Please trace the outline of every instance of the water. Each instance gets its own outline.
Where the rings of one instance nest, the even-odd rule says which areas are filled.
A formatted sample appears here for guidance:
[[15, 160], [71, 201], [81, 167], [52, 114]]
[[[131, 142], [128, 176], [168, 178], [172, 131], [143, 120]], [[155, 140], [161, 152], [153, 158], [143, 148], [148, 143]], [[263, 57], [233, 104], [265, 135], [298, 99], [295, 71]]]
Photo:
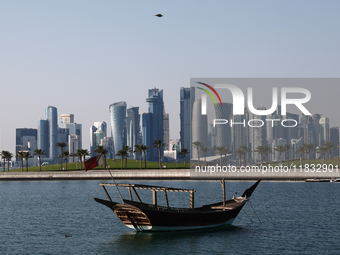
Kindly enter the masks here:
[[[248, 203], [244, 209], [253, 222], [242, 211], [234, 222], [233, 226], [222, 229], [165, 233], [136, 233], [124, 226], [110, 209], [94, 201], [93, 197], [106, 198], [105, 194], [98, 181], [28, 181], [24, 182], [0, 182], [0, 254], [226, 254], [340, 254], [340, 233], [339, 229], [340, 207], [340, 183], [267, 182], [261, 182], [253, 194], [252, 204], [263, 223], [260, 224]], [[199, 205], [221, 201], [221, 185], [217, 182], [189, 181], [145, 181], [140, 183], [170, 186], [182, 188], [195, 188], [195, 204]], [[227, 198], [237, 191], [239, 195], [253, 183], [251, 182], [226, 182]], [[170, 206], [189, 206], [189, 194], [169, 194]], [[111, 189], [112, 199], [119, 201], [118, 193]], [[152, 196], [150, 190], [140, 196], [148, 195], [150, 203]], [[164, 200], [162, 194], [159, 194], [158, 201]], [[121, 188], [124, 196], [128, 197], [125, 189]]]

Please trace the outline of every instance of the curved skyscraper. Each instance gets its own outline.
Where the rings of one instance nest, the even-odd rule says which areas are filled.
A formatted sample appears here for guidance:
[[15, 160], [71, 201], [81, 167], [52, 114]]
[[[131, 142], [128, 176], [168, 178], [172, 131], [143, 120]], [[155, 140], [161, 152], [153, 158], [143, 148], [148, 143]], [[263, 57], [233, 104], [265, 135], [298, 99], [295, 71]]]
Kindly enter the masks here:
[[121, 101], [110, 105], [109, 108], [111, 122], [111, 126], [113, 141], [113, 152], [115, 156], [122, 148], [125, 144], [124, 138], [124, 133], [126, 114], [126, 110], [127, 106], [126, 102]]

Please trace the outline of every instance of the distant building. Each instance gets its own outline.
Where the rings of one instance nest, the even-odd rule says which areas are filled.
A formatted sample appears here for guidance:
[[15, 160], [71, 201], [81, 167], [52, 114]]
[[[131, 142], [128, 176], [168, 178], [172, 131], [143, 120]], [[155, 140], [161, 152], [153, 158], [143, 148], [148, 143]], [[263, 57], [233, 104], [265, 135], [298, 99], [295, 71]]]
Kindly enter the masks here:
[[339, 136], [339, 127], [332, 127], [330, 130], [330, 141], [332, 142], [336, 149], [334, 150], [332, 155], [335, 157], [335, 156], [339, 156], [339, 148], [336, 147], [338, 146], [340, 141]]
[[[82, 148], [78, 146], [81, 144], [80, 137], [76, 134], [72, 134], [68, 136], [68, 143], [69, 151], [70, 155], [72, 155], [76, 154], [78, 149], [80, 149]], [[75, 156], [70, 156], [69, 159], [69, 163], [76, 162], [78, 161], [78, 158]]]
[[[207, 146], [208, 144], [208, 124], [207, 115], [201, 115], [202, 99], [200, 98], [196, 100], [195, 101], [192, 108], [192, 127], [191, 125], [192, 133], [192, 142], [196, 142], [197, 141], [201, 142], [202, 145]], [[197, 155], [197, 150], [193, 148], [192, 143], [189, 150], [191, 158], [196, 158], [200, 155]], [[217, 143], [218, 145], [218, 140]]]
[[329, 118], [327, 117], [323, 117], [319, 119], [320, 135], [320, 144], [323, 145], [328, 141], [330, 141], [330, 131]]
[[126, 109], [127, 105], [126, 102], [121, 101], [110, 105], [109, 108], [111, 122], [111, 126], [113, 141], [114, 150], [113, 151], [115, 156], [118, 152], [126, 144], [125, 139], [125, 129]]
[[163, 143], [165, 144], [164, 146], [164, 150], [169, 150], [170, 135], [169, 126], [169, 114], [165, 113], [164, 112], [163, 125], [164, 131], [163, 129], [164, 134]]
[[[164, 120], [164, 108], [163, 95], [163, 91], [156, 88], [148, 90], [148, 97], [146, 100], [149, 105], [148, 109], [148, 113], [144, 113], [142, 116], [142, 121], [143, 143], [144, 145], [148, 146], [149, 150], [147, 153], [147, 160], [154, 161], [158, 160], [158, 148], [153, 148], [153, 144], [155, 140], [162, 140], [163, 142], [164, 136], [164, 130], [163, 126]], [[165, 147], [161, 147], [161, 157], [163, 156], [164, 148]]]
[[[140, 122], [139, 107], [132, 107], [128, 109], [127, 108], [126, 127], [126, 144], [133, 150], [135, 149], [135, 145], [140, 144], [139, 134], [140, 130]], [[138, 156], [137, 153], [134, 152], [130, 154], [132, 154], [134, 159], [139, 158], [139, 154]]]
[[187, 149], [191, 148], [191, 141], [190, 143], [191, 137], [191, 109], [195, 100], [195, 87], [186, 88], [182, 87], [180, 89], [180, 136], [181, 148], [187, 148]]
[[90, 128], [90, 156], [92, 157], [96, 155], [96, 153], [94, 153], [94, 151], [100, 143], [100, 140], [98, 140], [95, 134], [95, 132], [99, 130], [100, 131], [103, 133], [103, 138], [107, 137], [107, 126], [106, 122], [102, 121], [104, 122], [94, 122], [94, 123]]
[[[15, 150], [16, 156], [19, 151], [26, 151], [30, 152], [30, 156], [34, 156], [34, 150], [37, 149], [37, 129], [25, 128], [17, 128], [16, 131], [16, 152]], [[19, 158], [16, 158], [16, 160], [19, 160]]]

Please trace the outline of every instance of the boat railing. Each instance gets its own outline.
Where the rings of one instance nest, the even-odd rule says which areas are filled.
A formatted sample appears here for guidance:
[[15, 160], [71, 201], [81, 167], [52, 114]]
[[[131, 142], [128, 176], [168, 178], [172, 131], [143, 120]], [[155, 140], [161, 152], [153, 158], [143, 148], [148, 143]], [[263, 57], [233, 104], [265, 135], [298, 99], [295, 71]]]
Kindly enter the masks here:
[[[194, 208], [194, 192], [197, 192], [193, 189], [182, 189], [170, 187], [166, 187], [150, 185], [133, 184], [125, 183], [116, 183], [118, 184], [110, 183], [101, 183], [100, 185], [102, 186], [104, 190], [110, 201], [112, 201], [110, 196], [105, 187], [106, 186], [108, 186], [125, 187], [128, 189], [130, 200], [133, 201], [133, 197], [132, 192], [133, 191], [139, 202], [142, 203], [142, 201], [137, 192], [136, 189], [147, 189], [152, 191], [153, 197], [153, 206], [157, 206], [161, 208], [163, 206], [158, 206], [157, 203], [157, 192], [164, 192], [166, 204], [167, 206], [163, 208], [170, 208], [167, 193], [168, 192], [189, 192], [190, 194], [190, 208]], [[186, 208], [178, 208], [179, 210], [182, 209], [184, 210]], [[171, 207], [172, 210], [174, 208], [172, 207]]]

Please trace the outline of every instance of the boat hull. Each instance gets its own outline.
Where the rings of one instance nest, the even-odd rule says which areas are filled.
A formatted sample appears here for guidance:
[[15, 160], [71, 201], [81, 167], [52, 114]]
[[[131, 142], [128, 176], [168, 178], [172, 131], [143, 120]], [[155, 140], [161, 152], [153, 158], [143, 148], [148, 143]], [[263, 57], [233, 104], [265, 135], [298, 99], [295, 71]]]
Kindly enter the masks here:
[[96, 201], [106, 205], [112, 209], [120, 220], [128, 227], [137, 231], [167, 231], [192, 230], [219, 227], [232, 224], [234, 220], [244, 205], [246, 201], [236, 202], [234, 200], [226, 201], [226, 207], [223, 208], [221, 203], [191, 209], [183, 208], [169, 208], [140, 203], [128, 200], [124, 200], [124, 204], [120, 204], [103, 200], [96, 199]]

